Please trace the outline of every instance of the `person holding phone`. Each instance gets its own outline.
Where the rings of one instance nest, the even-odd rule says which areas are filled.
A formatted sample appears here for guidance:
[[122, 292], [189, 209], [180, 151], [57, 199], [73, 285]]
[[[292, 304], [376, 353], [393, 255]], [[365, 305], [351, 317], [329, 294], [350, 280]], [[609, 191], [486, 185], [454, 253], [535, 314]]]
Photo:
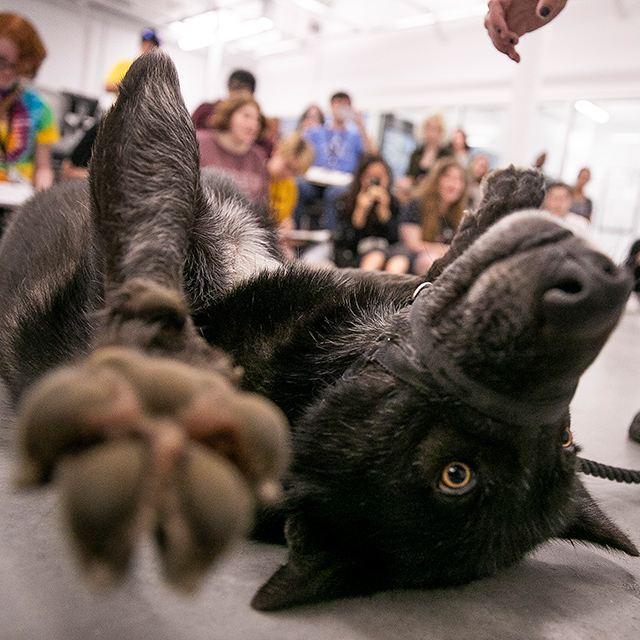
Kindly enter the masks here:
[[[337, 224], [335, 205], [337, 198], [346, 190], [344, 185], [350, 183], [350, 177], [354, 172], [363, 153], [371, 153], [376, 150], [366, 131], [361, 113], [353, 111], [350, 95], [344, 92], [337, 92], [331, 98], [330, 104], [332, 117], [322, 125], [309, 128], [304, 135], [314, 146], [315, 156], [313, 167], [319, 167], [327, 170], [324, 184], [316, 175], [313, 181], [304, 177], [298, 179], [299, 198], [294, 217], [297, 229], [301, 227], [302, 222], [310, 207], [319, 201], [323, 204], [320, 224], [322, 228], [335, 231]], [[336, 177], [343, 178], [339, 182], [330, 180]]]
[[361, 159], [349, 190], [337, 201], [338, 229], [335, 244], [334, 259], [338, 267], [359, 267], [366, 270], [382, 270], [387, 262], [387, 248], [398, 241], [398, 225], [401, 207], [399, 201], [391, 192], [392, 180], [391, 171], [385, 160], [379, 154], [365, 154]]

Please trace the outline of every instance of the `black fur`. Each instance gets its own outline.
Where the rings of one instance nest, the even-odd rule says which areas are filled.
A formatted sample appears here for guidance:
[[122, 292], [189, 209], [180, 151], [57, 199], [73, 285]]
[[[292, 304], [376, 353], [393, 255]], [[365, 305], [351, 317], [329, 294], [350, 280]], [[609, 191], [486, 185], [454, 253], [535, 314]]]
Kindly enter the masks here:
[[[466, 583], [511, 565], [540, 543], [553, 538], [572, 538], [638, 555], [634, 544], [599, 510], [576, 475], [576, 447], [570, 441], [568, 404], [582, 372], [598, 353], [618, 319], [630, 289], [628, 276], [545, 214], [513, 211], [538, 208], [543, 196], [543, 179], [536, 171], [508, 169], [490, 176], [479, 211], [465, 219], [450, 251], [427, 276], [434, 284], [411, 303], [419, 279], [317, 269], [280, 262], [270, 233], [243, 197], [219, 176], [199, 177], [196, 144], [169, 59], [155, 52], [133, 63], [117, 104], [101, 129], [92, 166], [91, 206], [83, 185], [53, 190], [27, 204], [6, 233], [0, 248], [0, 271], [9, 274], [0, 287], [0, 371], [15, 400], [38, 375], [89, 350], [92, 341], [141, 347], [203, 366], [210, 357], [218, 369], [231, 375], [223, 352], [244, 369], [241, 386], [269, 397], [285, 412], [291, 424], [293, 459], [284, 487], [289, 560], [259, 592], [252, 604], [262, 610], [397, 587], [440, 587]], [[131, 283], [143, 279], [174, 292], [190, 315], [152, 314], [132, 304]], [[390, 344], [395, 365], [378, 355], [380, 344]], [[490, 410], [484, 408], [483, 394], [497, 399]], [[446, 367], [433, 366], [436, 350]]]

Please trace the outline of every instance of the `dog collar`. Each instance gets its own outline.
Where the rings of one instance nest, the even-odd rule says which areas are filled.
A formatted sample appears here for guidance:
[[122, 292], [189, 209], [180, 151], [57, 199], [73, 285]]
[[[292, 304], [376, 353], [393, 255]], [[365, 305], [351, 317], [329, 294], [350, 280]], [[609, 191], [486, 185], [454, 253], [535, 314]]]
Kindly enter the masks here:
[[432, 333], [424, 330], [420, 312], [424, 302], [424, 294], [429, 288], [431, 283], [422, 283], [414, 293], [410, 312], [411, 342], [401, 341], [399, 337], [383, 336], [366, 360], [376, 363], [391, 375], [413, 387], [421, 390], [433, 384], [441, 390], [491, 418], [517, 425], [527, 427], [553, 422], [566, 415], [572, 394], [547, 401], [519, 400], [491, 389], [472, 379], [456, 365], [450, 352], [435, 340]]

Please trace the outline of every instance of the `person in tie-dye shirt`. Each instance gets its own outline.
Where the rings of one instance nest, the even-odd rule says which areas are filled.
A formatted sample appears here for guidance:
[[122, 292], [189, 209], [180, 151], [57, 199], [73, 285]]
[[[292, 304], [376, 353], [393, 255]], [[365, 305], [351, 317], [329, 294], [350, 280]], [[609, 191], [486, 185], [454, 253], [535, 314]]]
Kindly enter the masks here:
[[46, 56], [46, 50], [37, 32], [27, 20], [16, 14], [0, 12], [0, 181], [30, 181], [37, 191], [47, 188], [53, 183], [54, 176], [51, 164], [50, 145], [59, 139], [58, 131], [50, 108], [32, 88], [25, 86], [25, 82], [33, 79], [40, 65]]

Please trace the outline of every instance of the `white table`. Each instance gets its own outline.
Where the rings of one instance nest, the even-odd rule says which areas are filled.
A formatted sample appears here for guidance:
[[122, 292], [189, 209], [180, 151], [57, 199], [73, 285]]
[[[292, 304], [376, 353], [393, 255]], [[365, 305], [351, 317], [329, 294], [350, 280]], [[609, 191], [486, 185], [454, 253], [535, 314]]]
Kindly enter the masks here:
[[0, 181], [0, 208], [12, 209], [21, 205], [32, 196], [35, 192], [32, 186], [26, 183]]

